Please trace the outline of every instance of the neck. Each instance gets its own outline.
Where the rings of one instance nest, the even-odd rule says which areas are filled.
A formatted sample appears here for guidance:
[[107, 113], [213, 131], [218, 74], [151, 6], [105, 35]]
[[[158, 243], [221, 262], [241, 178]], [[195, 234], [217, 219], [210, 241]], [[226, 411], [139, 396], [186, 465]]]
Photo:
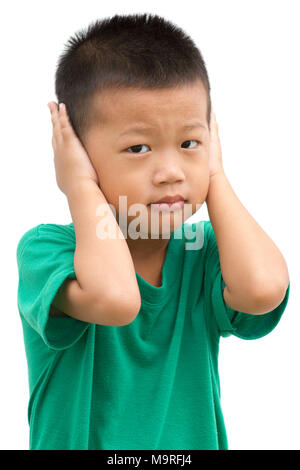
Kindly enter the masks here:
[[143, 239], [139, 238], [134, 240], [129, 237], [126, 239], [133, 261], [136, 262], [142, 262], [146, 260], [152, 259], [159, 259], [164, 258], [170, 239]]

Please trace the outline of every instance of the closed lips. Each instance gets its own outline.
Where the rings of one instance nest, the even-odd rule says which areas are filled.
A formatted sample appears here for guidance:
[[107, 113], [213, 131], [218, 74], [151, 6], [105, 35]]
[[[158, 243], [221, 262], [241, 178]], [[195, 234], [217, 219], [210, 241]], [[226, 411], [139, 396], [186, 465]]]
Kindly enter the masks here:
[[154, 204], [169, 203], [169, 204], [181, 201], [185, 201], [185, 199], [183, 196], [179, 195], [174, 195], [176, 196], [166, 196], [161, 199], [157, 201], [155, 201], [149, 204]]

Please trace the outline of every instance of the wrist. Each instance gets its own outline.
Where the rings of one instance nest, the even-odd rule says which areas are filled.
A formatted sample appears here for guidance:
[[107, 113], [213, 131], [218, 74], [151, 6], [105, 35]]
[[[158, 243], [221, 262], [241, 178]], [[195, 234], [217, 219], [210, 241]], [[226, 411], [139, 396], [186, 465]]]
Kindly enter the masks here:
[[213, 195], [215, 191], [219, 186], [220, 184], [226, 187], [226, 183], [228, 182], [227, 178], [224, 172], [223, 171], [219, 171], [210, 176], [209, 185], [206, 201], [207, 206], [209, 206], [211, 198], [213, 198]]
[[65, 194], [68, 199], [82, 193], [83, 192], [89, 191], [93, 191], [98, 190], [100, 193], [101, 191], [98, 185], [93, 179], [89, 178], [82, 178], [77, 180], [73, 183], [65, 190]]
[[210, 174], [210, 182], [213, 178], [221, 176], [222, 177], [226, 177], [224, 170], [219, 170], [217, 171], [212, 174]]

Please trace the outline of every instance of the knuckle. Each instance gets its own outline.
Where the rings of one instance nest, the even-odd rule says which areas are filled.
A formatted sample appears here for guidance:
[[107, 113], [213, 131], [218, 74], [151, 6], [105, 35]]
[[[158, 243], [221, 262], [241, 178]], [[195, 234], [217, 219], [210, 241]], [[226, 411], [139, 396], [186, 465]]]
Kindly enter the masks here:
[[69, 140], [70, 138], [70, 133], [68, 127], [61, 127], [61, 133], [64, 139]]

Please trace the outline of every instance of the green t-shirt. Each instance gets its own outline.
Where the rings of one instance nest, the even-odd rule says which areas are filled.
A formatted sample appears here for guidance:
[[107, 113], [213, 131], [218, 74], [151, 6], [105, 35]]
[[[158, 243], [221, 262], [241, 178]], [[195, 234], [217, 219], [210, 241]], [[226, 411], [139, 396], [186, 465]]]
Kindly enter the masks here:
[[261, 315], [253, 315], [235, 311], [225, 304], [222, 293], [225, 286], [221, 273], [217, 243], [210, 221], [201, 221], [193, 224], [184, 224], [171, 234], [162, 273], [162, 287], [152, 286], [136, 273], [142, 301], [140, 312], [132, 323], [121, 327], [98, 325], [73, 319], [49, 316], [49, 309], [57, 291], [66, 278], [76, 278], [74, 268], [75, 234], [73, 223], [65, 225], [53, 224], [41, 224], [27, 231], [20, 240], [17, 249], [17, 260], [19, 273], [18, 308], [22, 323], [28, 368], [29, 393], [28, 418], [30, 429], [29, 449], [102, 450], [175, 450], [228, 449], [227, 436], [221, 407], [218, 365], [219, 339], [232, 334], [242, 339], [256, 339], [268, 334], [277, 324], [287, 304], [290, 285], [282, 303], [271, 312]]

